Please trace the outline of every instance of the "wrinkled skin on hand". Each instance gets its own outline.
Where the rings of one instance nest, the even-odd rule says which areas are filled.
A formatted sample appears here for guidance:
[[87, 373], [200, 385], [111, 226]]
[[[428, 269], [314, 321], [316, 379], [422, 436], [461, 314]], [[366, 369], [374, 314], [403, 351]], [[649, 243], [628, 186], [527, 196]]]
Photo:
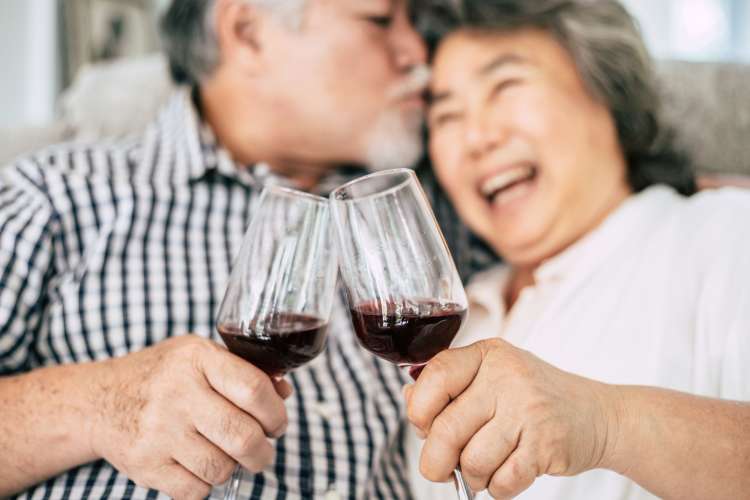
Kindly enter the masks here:
[[268, 438], [282, 435], [288, 423], [283, 400], [292, 390], [286, 381], [275, 382], [251, 364], [233, 355], [221, 346], [208, 340], [192, 336], [184, 336], [170, 339], [139, 352], [107, 362], [106, 376], [92, 382], [97, 385], [93, 403], [98, 410], [90, 436], [91, 446], [97, 456], [102, 457], [141, 486], [157, 489], [175, 498], [205, 498], [212, 487], [228, 480], [237, 461], [252, 472], [258, 472], [274, 460], [274, 448]]
[[571, 476], [596, 467], [601, 463], [613, 424], [613, 417], [603, 384], [562, 371], [534, 356], [499, 339], [491, 339], [463, 348], [444, 351], [430, 361], [415, 384], [405, 389], [408, 416], [420, 436], [425, 438], [420, 465], [421, 473], [431, 481], [447, 481], [455, 467], [460, 465], [464, 477], [474, 491], [488, 490], [496, 498], [512, 498], [528, 488], [540, 475]]

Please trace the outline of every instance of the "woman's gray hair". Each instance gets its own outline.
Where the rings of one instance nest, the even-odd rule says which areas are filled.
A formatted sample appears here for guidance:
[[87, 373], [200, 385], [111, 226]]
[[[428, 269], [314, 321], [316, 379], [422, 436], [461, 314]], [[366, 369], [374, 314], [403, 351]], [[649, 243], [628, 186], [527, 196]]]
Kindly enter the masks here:
[[416, 11], [418, 24], [432, 46], [443, 36], [456, 29], [475, 30], [479, 32], [509, 32], [527, 28], [541, 29], [553, 36], [571, 55], [581, 76], [592, 95], [608, 106], [616, 125], [620, 144], [629, 165], [628, 182], [635, 193], [656, 183], [669, 184], [685, 195], [695, 192], [695, 178], [686, 157], [674, 146], [674, 133], [659, 117], [660, 96], [651, 58], [646, 48], [637, 23], [618, 0], [417, 0]]
[[[214, 15], [216, 0], [173, 0], [160, 21], [161, 38], [164, 50], [169, 60], [170, 71], [174, 82], [196, 86], [205, 78], [211, 75], [218, 65], [220, 58], [218, 41], [215, 30]], [[297, 28], [301, 25], [307, 0], [236, 0], [245, 2], [271, 11], [292, 27]]]

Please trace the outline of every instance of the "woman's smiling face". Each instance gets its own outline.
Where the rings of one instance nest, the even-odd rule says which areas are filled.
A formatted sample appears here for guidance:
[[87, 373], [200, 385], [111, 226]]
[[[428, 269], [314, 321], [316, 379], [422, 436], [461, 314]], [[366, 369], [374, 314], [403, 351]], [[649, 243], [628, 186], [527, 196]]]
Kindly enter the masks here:
[[592, 229], [630, 194], [626, 178], [626, 165], [611, 112], [588, 91], [571, 56], [553, 37], [540, 30], [526, 29], [505, 33], [458, 31], [447, 37], [440, 45], [435, 58], [429, 115], [431, 156], [439, 179], [466, 223], [511, 264], [532, 267], [558, 253]]

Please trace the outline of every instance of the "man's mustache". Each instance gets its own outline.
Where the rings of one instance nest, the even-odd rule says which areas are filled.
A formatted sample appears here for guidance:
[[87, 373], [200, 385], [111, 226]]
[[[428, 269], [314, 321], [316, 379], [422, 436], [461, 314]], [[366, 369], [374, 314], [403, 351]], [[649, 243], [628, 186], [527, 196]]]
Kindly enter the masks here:
[[427, 88], [431, 79], [431, 70], [426, 64], [421, 64], [414, 67], [406, 77], [404, 81], [393, 87], [389, 93], [389, 98], [396, 100], [412, 97], [422, 94]]

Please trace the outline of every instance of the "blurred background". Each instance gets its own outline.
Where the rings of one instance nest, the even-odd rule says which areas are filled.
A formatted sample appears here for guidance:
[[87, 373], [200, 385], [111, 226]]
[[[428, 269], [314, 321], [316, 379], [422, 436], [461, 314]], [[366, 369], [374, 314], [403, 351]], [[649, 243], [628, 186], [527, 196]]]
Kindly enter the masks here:
[[0, 0], [0, 66], [3, 75], [0, 81], [0, 127], [45, 124], [54, 118], [56, 101], [61, 91], [69, 86], [82, 66], [92, 62], [144, 54], [158, 50], [158, 39], [155, 20], [170, 0]]
[[[157, 19], [171, 0], [0, 0], [0, 164], [19, 154], [59, 140], [93, 139], [107, 135], [117, 135], [136, 130], [152, 117], [153, 111], [170, 90], [163, 59], [158, 54]], [[739, 114], [734, 101], [750, 99], [747, 89], [750, 72], [750, 0], [622, 0], [639, 21], [650, 49], [657, 58], [673, 93], [692, 93], [699, 97], [690, 99], [677, 98], [674, 113], [679, 119], [701, 117], [692, 135], [699, 137], [706, 122], [712, 120], [717, 104], [716, 96], [731, 100], [724, 113]], [[738, 149], [736, 153], [722, 151], [720, 167], [734, 166], [740, 161], [748, 164], [746, 152]], [[739, 135], [750, 129], [750, 115], [734, 116], [730, 132]], [[724, 124], [711, 124], [718, 133]]]
[[[170, 0], [0, 0], [0, 64], [3, 76], [0, 82], [0, 126], [40, 125], [53, 120], [57, 98], [61, 91], [70, 85], [78, 71], [83, 65], [91, 62], [144, 54], [158, 50], [158, 40], [155, 20]], [[700, 61], [727, 61], [750, 62], [750, 0], [624, 0], [639, 20], [651, 50], [658, 58]]]

